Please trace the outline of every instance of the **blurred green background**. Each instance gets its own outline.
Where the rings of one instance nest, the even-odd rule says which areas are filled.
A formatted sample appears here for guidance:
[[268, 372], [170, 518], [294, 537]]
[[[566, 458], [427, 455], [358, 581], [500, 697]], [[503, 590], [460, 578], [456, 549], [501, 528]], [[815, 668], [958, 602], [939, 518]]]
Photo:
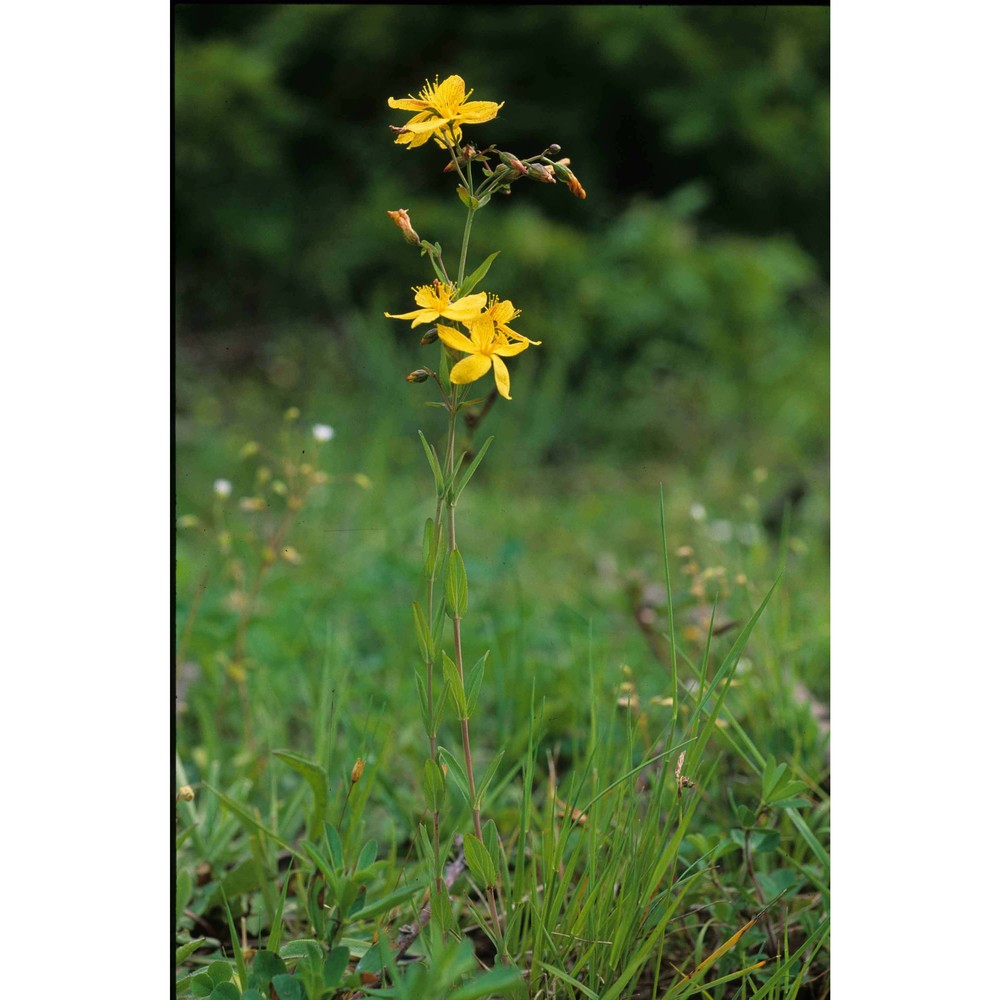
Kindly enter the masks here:
[[[827, 690], [829, 378], [829, 9], [820, 7], [382, 6], [181, 5], [175, 8], [175, 178], [177, 511], [211, 521], [213, 480], [232, 479], [237, 497], [254, 491], [254, 468], [238, 458], [246, 440], [275, 441], [288, 406], [337, 430], [325, 453], [339, 479], [319, 492], [297, 524], [307, 565], [280, 569], [292, 580], [248, 636], [251, 655], [271, 664], [322, 648], [331, 614], [367, 648], [364, 636], [409, 629], [408, 605], [419, 582], [419, 533], [432, 487], [415, 431], [439, 440], [444, 417], [427, 407], [434, 384], [409, 385], [404, 374], [438, 357], [406, 324], [382, 316], [412, 309], [412, 287], [433, 274], [385, 214], [406, 206], [418, 232], [456, 260], [465, 216], [440, 149], [397, 147], [387, 126], [406, 121], [385, 99], [418, 92], [426, 78], [460, 73], [479, 99], [506, 102], [495, 122], [466, 128], [466, 138], [528, 157], [557, 141], [589, 195], [577, 201], [564, 186], [520, 183], [476, 216], [469, 262], [502, 249], [485, 285], [524, 310], [516, 329], [544, 343], [511, 361], [513, 401], [496, 404], [476, 437], [498, 436], [468, 495], [467, 557], [484, 597], [537, 614], [534, 641], [558, 646], [563, 614], [577, 624], [604, 609], [609, 647], [630, 628], [623, 578], [635, 566], [654, 580], [658, 573], [658, 487], [664, 485], [671, 542], [705, 544], [698, 561], [758, 571], [753, 584], [766, 589], [791, 552], [785, 583], [795, 634], [783, 656], [822, 698]], [[205, 666], [234, 630], [220, 571], [212, 579], [185, 651]], [[211, 534], [183, 532], [178, 541], [178, 628], [184, 629], [214, 544]], [[293, 632], [279, 654], [274, 633]], [[779, 548], [783, 522], [795, 543]]]
[[487, 284], [524, 310], [521, 329], [545, 345], [515, 361], [513, 419], [519, 461], [563, 463], [606, 452], [620, 462], [662, 455], [697, 467], [723, 449], [738, 476], [761, 464], [782, 470], [781, 488], [823, 477], [828, 442], [829, 18], [828, 8], [302, 6], [180, 5], [175, 22], [175, 229], [179, 412], [191, 416], [204, 379], [251, 380], [281, 404], [308, 402], [344, 423], [390, 408], [409, 439], [427, 393], [399, 380], [422, 361], [407, 325], [381, 316], [413, 308], [409, 288], [432, 274], [391, 225], [385, 210], [407, 206], [418, 232], [456, 255], [465, 218], [440, 150], [396, 147], [387, 127], [408, 117], [387, 108], [386, 97], [417, 93], [425, 78], [460, 73], [480, 98], [507, 102], [495, 122], [467, 128], [468, 138], [528, 156], [558, 141], [589, 194], [586, 202], [571, 198], [565, 188], [521, 183], [477, 218], [469, 260], [503, 249]]

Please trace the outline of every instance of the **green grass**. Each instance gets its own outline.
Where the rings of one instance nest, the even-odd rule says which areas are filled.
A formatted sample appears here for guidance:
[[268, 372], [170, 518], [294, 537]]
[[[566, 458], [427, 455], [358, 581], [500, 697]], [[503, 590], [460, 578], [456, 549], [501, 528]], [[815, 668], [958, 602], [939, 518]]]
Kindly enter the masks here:
[[[478, 865], [460, 875], [399, 964], [390, 946], [417, 917], [434, 872], [424, 780], [427, 745], [412, 671], [421, 664], [410, 607], [422, 594], [421, 530], [433, 510], [433, 484], [417, 439], [401, 421], [338, 398], [291, 421], [250, 383], [185, 397], [191, 416], [179, 422], [178, 514], [199, 518], [178, 532], [177, 602], [181, 692], [177, 731], [177, 782], [194, 788], [194, 800], [177, 803], [179, 996], [348, 998], [367, 981], [373, 995], [402, 997], [823, 997], [829, 992], [828, 760], [821, 706], [828, 701], [827, 512], [819, 489], [770, 533], [763, 525], [777, 474], [742, 472], [743, 459], [720, 451], [711, 460], [615, 462], [610, 452], [568, 465], [516, 462], [516, 421], [496, 424], [497, 441], [461, 499], [458, 532], [469, 580], [469, 614], [462, 624], [467, 664], [491, 651], [471, 729], [478, 779], [503, 750], [483, 807], [485, 845], [498, 875], [506, 962], [496, 965]], [[265, 537], [281, 524], [282, 455], [324, 470], [328, 478], [289, 519], [283, 542], [298, 554], [267, 566], [248, 615]], [[451, 767], [441, 793], [443, 847], [472, 830], [458, 767]], [[307, 430], [334, 409], [341, 418], [334, 441], [318, 446]], [[459, 729], [446, 712], [439, 742], [461, 760]], [[273, 508], [244, 514], [237, 504], [260, 486]], [[228, 500], [212, 500], [217, 477], [234, 482]], [[275, 453], [239, 458], [248, 439]], [[422, 424], [432, 441], [435, 411], [425, 411]], [[230, 535], [228, 556], [219, 551], [222, 525]], [[225, 413], [205, 401], [222, 396]]]

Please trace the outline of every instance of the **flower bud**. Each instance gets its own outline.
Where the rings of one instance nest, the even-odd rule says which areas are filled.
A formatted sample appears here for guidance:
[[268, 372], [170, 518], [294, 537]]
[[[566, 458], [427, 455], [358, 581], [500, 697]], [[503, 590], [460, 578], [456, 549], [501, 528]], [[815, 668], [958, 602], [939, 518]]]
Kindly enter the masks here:
[[421, 368], [409, 373], [406, 377], [406, 381], [413, 383], [422, 383], [426, 381], [431, 374], [427, 369]]
[[511, 154], [499, 151], [498, 150], [497, 155], [504, 164], [522, 175], [526, 175], [530, 172], [521, 161]]
[[195, 797], [195, 793], [193, 789], [190, 785], [183, 785], [178, 791], [178, 798], [188, 802], [193, 801]]
[[532, 163], [527, 167], [527, 173], [530, 178], [537, 181], [545, 183], [556, 183], [553, 169], [547, 165]]
[[351, 785], [356, 784], [362, 776], [364, 771], [366, 762], [363, 758], [359, 757], [354, 764], [351, 773]]
[[561, 146], [557, 144], [553, 143], [547, 148], [546, 152], [548, 156], [555, 155], [561, 152]]
[[407, 209], [400, 209], [396, 211], [388, 211], [387, 213], [392, 219], [402, 232], [406, 242], [412, 245], [420, 245], [420, 238], [413, 228], [408, 213]]
[[264, 499], [260, 497], [245, 497], [240, 499], [239, 504], [239, 510], [246, 512], [259, 512], [265, 510], [267, 505]]
[[[582, 186], [571, 170], [562, 162], [557, 162], [552, 166], [555, 176], [569, 187], [571, 193], [575, 196], [582, 199], [586, 199], [586, 193]], [[568, 159], [564, 162], [568, 163]]]
[[423, 346], [433, 343], [439, 339], [437, 328], [435, 327], [425, 333], [420, 340], [420, 344]]

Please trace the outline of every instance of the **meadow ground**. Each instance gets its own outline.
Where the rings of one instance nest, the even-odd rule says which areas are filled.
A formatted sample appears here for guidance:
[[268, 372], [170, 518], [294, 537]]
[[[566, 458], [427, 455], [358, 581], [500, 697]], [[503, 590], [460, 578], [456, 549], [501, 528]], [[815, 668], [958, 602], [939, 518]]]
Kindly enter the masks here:
[[[470, 848], [470, 811], [455, 711], [445, 711], [439, 739], [443, 769], [429, 773], [412, 605], [422, 597], [422, 525], [434, 513], [433, 482], [412, 423], [434, 440], [435, 415], [412, 401], [418, 389], [399, 380], [398, 402], [324, 393], [320, 376], [280, 390], [258, 372], [222, 379], [183, 349], [178, 354], [177, 493], [177, 785], [191, 788], [177, 799], [177, 954], [179, 996], [342, 998], [360, 989], [395, 997], [823, 997], [829, 992], [828, 509], [824, 464], [813, 463], [804, 486], [780, 469], [747, 464], [743, 445], [666, 458], [519, 450], [518, 426], [506, 416], [489, 429], [498, 438], [461, 500], [458, 534], [468, 576], [469, 607], [462, 624], [468, 664], [489, 651], [470, 725], [484, 825], [483, 843]], [[440, 842], [450, 861], [451, 905], [420, 911], [434, 885], [431, 811], [440, 809]], [[494, 882], [502, 932], [496, 933], [483, 894]], [[412, 941], [406, 928], [429, 922]]]

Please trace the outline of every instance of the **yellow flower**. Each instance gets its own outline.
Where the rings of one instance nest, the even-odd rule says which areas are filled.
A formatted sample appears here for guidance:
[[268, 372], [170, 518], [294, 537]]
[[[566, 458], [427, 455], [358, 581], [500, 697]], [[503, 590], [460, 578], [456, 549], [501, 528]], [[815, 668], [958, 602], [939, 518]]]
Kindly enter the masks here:
[[466, 92], [464, 80], [460, 76], [452, 75], [441, 84], [436, 77], [433, 87], [428, 80], [418, 99], [411, 95], [404, 99], [388, 98], [390, 108], [419, 112], [404, 125], [397, 129], [396, 143], [415, 148], [424, 144], [433, 136], [440, 146], [461, 144], [461, 124], [480, 124], [494, 119], [504, 102], [468, 101], [473, 91]]
[[470, 328], [470, 338], [443, 324], [437, 327], [439, 339], [450, 348], [471, 355], [457, 363], [452, 369], [450, 375], [451, 382], [457, 384], [471, 383], [486, 374], [492, 367], [498, 391], [506, 399], [511, 399], [509, 372], [501, 358], [517, 355], [528, 348], [530, 342], [511, 343], [505, 335], [497, 332], [493, 319], [487, 312], [466, 325]]
[[486, 292], [466, 296], [453, 302], [450, 300], [454, 290], [449, 286], [436, 281], [434, 285], [421, 286], [414, 288], [416, 303], [419, 309], [403, 314], [383, 314], [388, 318], [397, 318], [405, 320], [412, 320], [411, 329], [423, 324], [431, 323], [440, 318], [445, 318], [463, 322], [470, 321], [481, 312], [487, 301]]
[[[521, 315], [521, 310], [515, 308], [510, 300], [500, 301], [498, 295], [491, 295], [488, 299], [485, 314], [491, 317], [495, 325], [496, 330], [504, 334], [510, 339], [532, 345], [539, 345], [541, 341], [534, 341], [515, 331], [508, 325], [511, 321]], [[469, 322], [463, 322], [465, 326], [470, 327]]]

